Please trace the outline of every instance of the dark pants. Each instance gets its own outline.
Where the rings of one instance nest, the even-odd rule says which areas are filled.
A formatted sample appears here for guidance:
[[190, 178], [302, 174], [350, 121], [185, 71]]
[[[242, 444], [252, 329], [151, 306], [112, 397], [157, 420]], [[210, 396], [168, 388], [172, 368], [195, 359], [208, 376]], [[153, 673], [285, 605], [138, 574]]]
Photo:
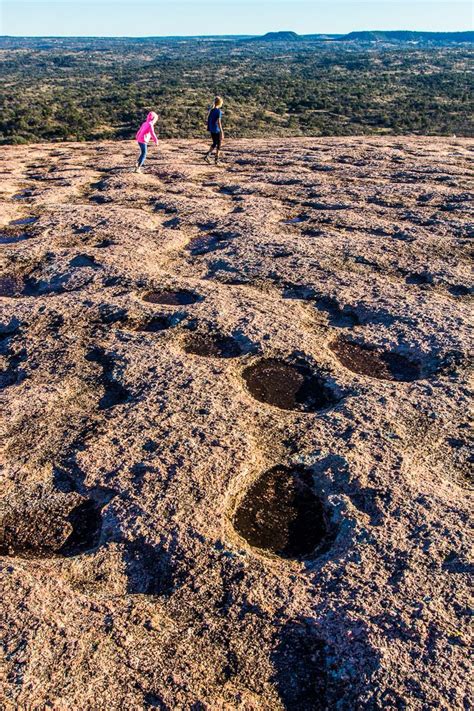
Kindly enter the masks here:
[[139, 142], [138, 144], [141, 152], [138, 161], [138, 167], [142, 167], [144, 163], [147, 156], [147, 145], [148, 144]]
[[211, 135], [213, 143], [212, 149], [215, 149], [220, 150], [222, 146], [222, 133], [220, 132], [216, 132], [218, 133], [211, 132]]

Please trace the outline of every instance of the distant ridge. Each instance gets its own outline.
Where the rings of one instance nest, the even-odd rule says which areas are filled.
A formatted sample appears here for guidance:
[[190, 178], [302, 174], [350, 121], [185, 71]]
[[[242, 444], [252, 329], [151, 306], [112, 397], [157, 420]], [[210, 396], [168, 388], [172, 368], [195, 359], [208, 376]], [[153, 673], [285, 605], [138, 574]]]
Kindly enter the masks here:
[[246, 42], [258, 42], [275, 43], [279, 42], [290, 43], [309, 41], [327, 41], [371, 43], [378, 42], [416, 42], [440, 44], [463, 43], [474, 43], [474, 31], [458, 32], [434, 32], [412, 31], [358, 31], [343, 35], [312, 34], [300, 35], [291, 31], [282, 31], [280, 32], [270, 32], [262, 36], [242, 39]]
[[409, 42], [416, 41], [439, 42], [451, 42], [455, 43], [474, 42], [474, 31], [458, 32], [427, 32], [405, 31], [360, 31], [351, 33], [339, 37], [338, 41], [356, 41], [367, 42], [388, 41]]

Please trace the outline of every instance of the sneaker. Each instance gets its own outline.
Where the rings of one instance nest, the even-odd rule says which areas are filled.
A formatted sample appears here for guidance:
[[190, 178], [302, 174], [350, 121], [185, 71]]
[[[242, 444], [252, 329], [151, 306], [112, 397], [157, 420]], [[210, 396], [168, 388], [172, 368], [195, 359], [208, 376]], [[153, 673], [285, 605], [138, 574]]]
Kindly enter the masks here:
[[208, 164], [210, 164], [210, 161], [209, 154], [206, 154], [204, 157], [204, 161]]

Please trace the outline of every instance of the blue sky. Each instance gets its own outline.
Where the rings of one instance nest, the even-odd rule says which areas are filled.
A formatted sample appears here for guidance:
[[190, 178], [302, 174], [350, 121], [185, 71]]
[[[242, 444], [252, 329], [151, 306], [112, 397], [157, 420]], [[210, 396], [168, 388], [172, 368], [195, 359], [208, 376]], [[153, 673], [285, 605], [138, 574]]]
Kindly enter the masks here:
[[303, 33], [345, 33], [353, 30], [372, 29], [405, 29], [435, 31], [473, 30], [473, 3], [462, 0], [367, 0], [147, 0], [99, 0], [95, 2], [80, 0], [0, 0], [0, 35], [147, 36], [233, 34], [259, 34], [269, 31], [285, 29]]

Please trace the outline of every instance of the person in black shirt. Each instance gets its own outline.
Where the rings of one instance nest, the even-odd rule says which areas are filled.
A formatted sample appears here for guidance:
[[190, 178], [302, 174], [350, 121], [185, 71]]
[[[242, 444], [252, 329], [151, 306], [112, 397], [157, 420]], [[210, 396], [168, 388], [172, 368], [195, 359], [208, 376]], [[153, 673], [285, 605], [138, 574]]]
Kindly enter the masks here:
[[215, 98], [213, 107], [208, 114], [207, 127], [208, 131], [211, 133], [212, 141], [212, 145], [205, 157], [206, 162], [210, 162], [210, 157], [214, 150], [216, 150], [215, 163], [218, 166], [222, 146], [222, 142], [224, 138], [224, 134], [222, 126], [222, 113], [221, 108], [223, 105], [223, 99], [219, 96]]

